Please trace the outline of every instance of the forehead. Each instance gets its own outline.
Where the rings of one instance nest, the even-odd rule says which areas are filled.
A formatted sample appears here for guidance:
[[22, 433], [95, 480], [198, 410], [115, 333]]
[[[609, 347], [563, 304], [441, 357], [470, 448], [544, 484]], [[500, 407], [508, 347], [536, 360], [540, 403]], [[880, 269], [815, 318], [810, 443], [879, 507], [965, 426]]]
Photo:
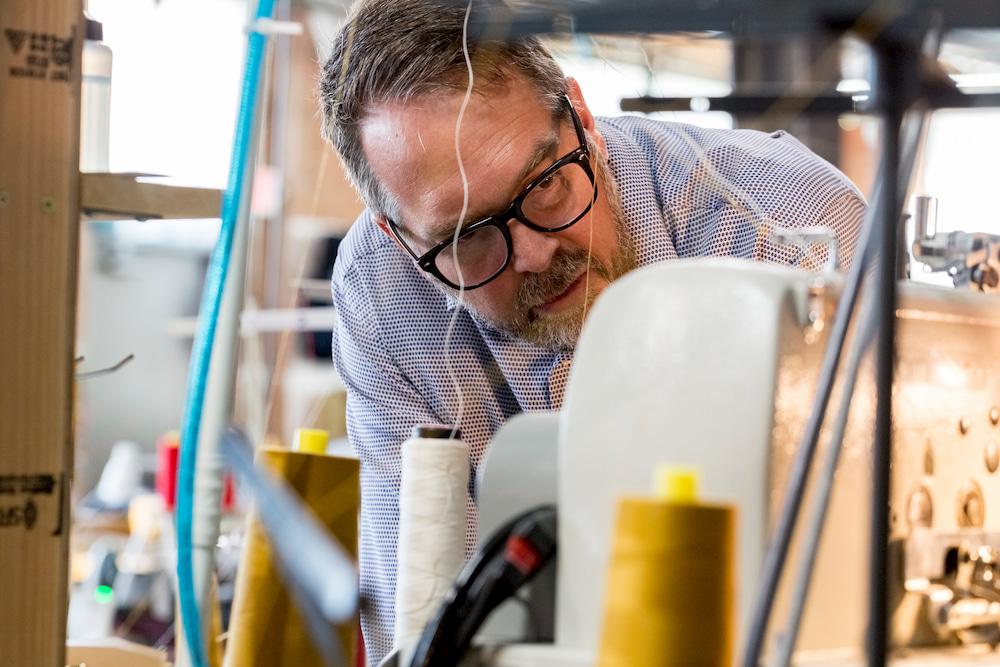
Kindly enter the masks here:
[[[462, 93], [446, 93], [438, 95], [427, 95], [402, 103], [383, 103], [371, 108], [361, 125], [361, 137], [366, 156], [375, 176], [396, 201], [401, 224], [418, 234], [436, 222], [458, 216], [462, 206], [463, 190], [456, 150], [455, 129], [463, 98]], [[542, 140], [552, 138], [556, 131], [552, 113], [542, 104], [529, 85], [512, 84], [481, 89], [473, 94], [462, 118], [460, 141], [461, 158], [470, 186], [469, 212], [494, 210], [508, 202], [520, 174]]]

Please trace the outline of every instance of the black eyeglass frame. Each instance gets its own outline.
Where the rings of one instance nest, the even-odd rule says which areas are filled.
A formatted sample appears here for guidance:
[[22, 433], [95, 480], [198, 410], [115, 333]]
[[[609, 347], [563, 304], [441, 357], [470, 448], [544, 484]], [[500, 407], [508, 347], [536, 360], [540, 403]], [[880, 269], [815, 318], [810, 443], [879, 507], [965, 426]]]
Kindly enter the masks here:
[[[510, 264], [513, 254], [513, 241], [507, 224], [512, 218], [538, 232], [553, 233], [564, 231], [578, 222], [590, 212], [597, 197], [597, 186], [594, 172], [590, 163], [590, 153], [581, 121], [568, 97], [564, 95], [562, 99], [567, 106], [580, 144], [577, 148], [559, 158], [528, 184], [511, 202], [505, 210], [467, 225], [458, 235], [459, 239], [485, 227], [498, 227], [507, 244], [507, 256], [502, 266], [488, 278], [477, 283], [462, 287], [446, 278], [436, 266], [436, 257], [457, 240], [454, 236], [442, 241], [423, 254], [419, 256], [404, 239], [400, 228], [393, 220], [386, 218], [388, 226], [399, 243], [413, 258], [420, 268], [451, 288], [469, 290], [478, 288], [494, 280], [505, 271]], [[523, 212], [521, 206], [533, 189], [562, 167], [573, 163], [578, 164], [587, 175], [593, 188], [593, 195], [587, 207], [572, 221], [555, 228], [545, 227], [531, 222]]]

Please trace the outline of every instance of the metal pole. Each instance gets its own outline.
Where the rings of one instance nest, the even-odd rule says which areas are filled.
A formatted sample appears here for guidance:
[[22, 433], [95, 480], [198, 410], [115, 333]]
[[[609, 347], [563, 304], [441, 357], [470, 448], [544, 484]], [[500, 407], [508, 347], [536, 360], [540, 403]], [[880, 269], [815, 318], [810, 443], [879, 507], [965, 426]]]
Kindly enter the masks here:
[[867, 642], [868, 663], [869, 667], [885, 667], [887, 651], [887, 619], [888, 570], [887, 553], [889, 524], [890, 468], [892, 437], [892, 400], [896, 296], [896, 238], [900, 212], [900, 187], [899, 183], [900, 131], [908, 97], [905, 87], [907, 80], [905, 66], [917, 67], [916, 61], [908, 62], [905, 51], [898, 45], [876, 41], [875, 48], [877, 65], [876, 84], [876, 102], [883, 111], [882, 144], [884, 171], [882, 185], [885, 204], [879, 230], [881, 255], [878, 263], [876, 291], [879, 313], [876, 346], [876, 377], [877, 399], [873, 454], [873, 487], [871, 501], [871, 518], [869, 600], [869, 624]]
[[[289, 87], [291, 64], [291, 41], [294, 37], [287, 35], [275, 35], [271, 101], [273, 108], [271, 115], [271, 124], [268, 129], [270, 141], [268, 159], [282, 181], [281, 191], [274, 217], [267, 220], [265, 243], [263, 302], [265, 308], [280, 308], [283, 245], [284, 207], [284, 182], [287, 175], [287, 156], [286, 152]], [[276, 7], [278, 20], [288, 21], [292, 19], [291, 0], [278, 0]]]
[[[241, 190], [232, 243], [231, 266], [224, 285], [213, 353], [209, 367], [196, 462], [194, 491], [196, 511], [192, 525], [192, 561], [193, 585], [200, 612], [202, 643], [211, 654], [215, 640], [213, 633], [213, 613], [216, 606], [215, 580], [215, 553], [220, 531], [225, 467], [219, 445], [231, 420], [239, 353], [239, 322], [243, 304], [250, 236], [252, 183], [262, 127], [262, 114], [256, 113], [253, 120], [244, 175], [245, 186]], [[194, 663], [183, 632], [178, 634], [177, 664], [182, 667]], [[253, 104], [259, 109], [265, 94], [265, 86], [260, 86]], [[256, 3], [249, 3], [247, 18], [251, 22], [255, 15]], [[265, 45], [264, 58], [268, 55]]]

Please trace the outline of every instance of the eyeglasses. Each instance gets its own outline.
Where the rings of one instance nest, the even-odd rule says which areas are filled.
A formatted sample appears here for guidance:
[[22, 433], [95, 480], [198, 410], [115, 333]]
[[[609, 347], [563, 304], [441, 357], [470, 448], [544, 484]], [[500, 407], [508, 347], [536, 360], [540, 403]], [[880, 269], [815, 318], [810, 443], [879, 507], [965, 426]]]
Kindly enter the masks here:
[[566, 230], [580, 220], [590, 211], [597, 196], [595, 177], [590, 164], [590, 155], [581, 121], [565, 95], [562, 100], [568, 107], [580, 145], [557, 160], [529, 183], [504, 211], [465, 225], [457, 237], [457, 249], [453, 245], [456, 241], [453, 235], [419, 256], [404, 238], [401, 228], [391, 219], [386, 221], [394, 236], [414, 259], [419, 267], [453, 289], [460, 289], [460, 283], [465, 283], [464, 290], [479, 288], [497, 278], [510, 264], [514, 246], [507, 222], [513, 219], [536, 231], [550, 233]]

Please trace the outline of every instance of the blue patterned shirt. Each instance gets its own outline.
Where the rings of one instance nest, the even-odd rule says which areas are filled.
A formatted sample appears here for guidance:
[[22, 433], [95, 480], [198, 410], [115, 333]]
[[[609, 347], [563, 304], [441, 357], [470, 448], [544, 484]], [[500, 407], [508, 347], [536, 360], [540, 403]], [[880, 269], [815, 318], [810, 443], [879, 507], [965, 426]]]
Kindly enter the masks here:
[[[617, 183], [640, 266], [681, 257], [732, 256], [819, 269], [825, 260], [825, 249], [812, 254], [771, 241], [770, 230], [777, 227], [827, 226], [837, 234], [842, 262], [849, 263], [866, 206], [859, 192], [844, 175], [783, 132], [765, 133], [749, 130], [715, 130], [628, 116], [596, 121], [607, 146], [609, 165]], [[360, 561], [361, 591], [366, 600], [361, 616], [369, 663], [375, 665], [392, 648], [401, 461], [400, 448], [416, 423], [455, 423], [458, 398], [445, 366], [444, 339], [454, 306], [401, 249], [376, 226], [367, 211], [356, 222], [341, 245], [332, 278], [338, 321], [334, 334], [334, 362], [348, 390], [347, 414], [349, 439], [363, 462]], [[559, 408], [572, 354], [544, 350], [478, 323], [464, 309], [458, 316], [450, 354], [464, 393], [463, 435], [470, 448], [474, 471], [483, 459], [494, 431], [515, 413]], [[468, 501], [467, 553], [471, 554], [477, 543], [475, 503], [471, 495]]]

